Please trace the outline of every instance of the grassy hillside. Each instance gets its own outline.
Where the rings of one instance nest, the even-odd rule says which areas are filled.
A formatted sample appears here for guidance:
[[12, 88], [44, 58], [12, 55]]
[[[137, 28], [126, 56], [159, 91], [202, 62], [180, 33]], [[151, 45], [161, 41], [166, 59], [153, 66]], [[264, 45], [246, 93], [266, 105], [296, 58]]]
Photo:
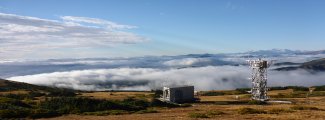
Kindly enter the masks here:
[[26, 83], [12, 81], [1, 79], [0, 80], [0, 91], [7, 91], [20, 90], [35, 91], [35, 90], [48, 91], [54, 90], [56, 88], [52, 88], [43, 86], [39, 86]]
[[[91, 115], [109, 115], [130, 114], [134, 114], [152, 113], [157, 112], [150, 108], [155, 107], [183, 107], [175, 105], [164, 103], [156, 100], [152, 100], [155, 96], [152, 94], [146, 94], [138, 93], [134, 95], [130, 95], [126, 94], [123, 96], [119, 96], [122, 94], [116, 94], [113, 92], [102, 92], [97, 96], [96, 96], [98, 92], [92, 92], [76, 91], [68, 89], [55, 88], [33, 85], [25, 83], [16, 82], [5, 80], [0, 80], [0, 85], [1, 89], [0, 94], [0, 119], [15, 118], [45, 118], [59, 116], [66, 114]], [[116, 96], [120, 99], [106, 99], [106, 96]]]
[[[67, 91], [74, 94], [69, 95], [62, 95], [68, 92], [61, 92], [67, 89], [52, 88], [32, 85], [23, 83], [7, 81], [1, 81], [1, 87], [7, 87], [11, 89], [0, 91], [0, 119], [8, 119], [26, 118], [33, 119], [37, 118], [46, 119], [61, 119], [65, 120], [76, 119], [115, 119], [119, 120], [124, 119], [197, 119], [231, 119], [235, 120], [240, 119], [254, 119], [258, 120], [265, 119], [281, 119], [285, 120], [290, 119], [321, 119], [325, 118], [325, 86], [315, 86], [311, 88], [294, 86], [280, 87], [271, 87], [268, 93], [271, 99], [275, 101], [280, 100], [291, 101], [293, 104], [264, 103], [250, 100], [250, 96], [247, 92], [250, 88], [242, 88], [234, 90], [200, 91], [198, 97], [201, 101], [180, 105], [164, 103], [154, 99], [162, 93], [157, 91], [145, 92], [121, 92], [111, 91], [103, 92]], [[311, 93], [308, 89], [315, 90]]]

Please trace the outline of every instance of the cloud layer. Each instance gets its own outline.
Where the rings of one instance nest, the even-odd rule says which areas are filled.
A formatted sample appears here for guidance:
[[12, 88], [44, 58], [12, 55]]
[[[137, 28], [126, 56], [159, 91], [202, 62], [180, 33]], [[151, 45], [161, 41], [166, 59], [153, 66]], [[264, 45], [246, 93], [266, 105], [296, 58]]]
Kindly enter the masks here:
[[32, 51], [45, 49], [68, 48], [96, 47], [101, 46], [110, 46], [116, 44], [129, 44], [141, 42], [148, 40], [146, 38], [133, 33], [124, 31], [126, 29], [132, 29], [137, 27], [135, 26], [118, 24], [113, 22], [100, 19], [83, 17], [66, 16], [62, 16], [60, 20], [56, 20], [44, 19], [33, 17], [10, 14], [0, 13], [0, 51], [4, 54], [11, 54], [20, 53], [26, 51]]
[[217, 67], [207, 66], [207, 67], [163, 70], [158, 69], [146, 68], [128, 68], [106, 69], [87, 70], [63, 72], [57, 72], [23, 76], [13, 77], [8, 79], [22, 82], [26, 82], [34, 84], [69, 88], [85, 90], [144, 90], [159, 89], [164, 86], [192, 85], [195, 85], [196, 89], [200, 90], [223, 89], [233, 89], [239, 87], [249, 87], [249, 82], [244, 78], [247, 78], [247, 74], [244, 73], [246, 67], [239, 67], [229, 66]]
[[[250, 87], [251, 83], [248, 79], [249, 77], [249, 69], [245, 66], [209, 66], [205, 67], [190, 68], [178, 69], [170, 69], [166, 70], [147, 68], [127, 68], [105, 69], [83, 70], [79, 70], [64, 72], [45, 73], [41, 74], [31, 75], [12, 77], [7, 79], [34, 84], [59, 87], [70, 88], [82, 90], [145, 90], [160, 89], [164, 86], [194, 85], [196, 90], [219, 90], [232, 89], [246, 87]], [[311, 86], [325, 84], [325, 74], [323, 73], [312, 74], [303, 70], [299, 70], [295, 71], [271, 71], [269, 74], [268, 86], [288, 86], [292, 85], [305, 86]]]
[[[169, 56], [164, 56], [156, 57], [152, 56], [129, 58], [96, 58], [74, 59], [52, 59], [40, 61], [0, 61], [0, 78], [5, 78], [11, 80], [24, 82], [41, 85], [60, 87], [70, 88], [82, 90], [144, 90], [159, 89], [164, 86], [194, 85], [197, 90], [216, 90], [233, 89], [243, 87], [250, 87], [251, 83], [249, 79], [250, 71], [248, 66], [245, 60], [250, 59], [257, 59], [258, 57], [247, 58], [246, 56], [253, 56], [253, 54], [190, 54], [192, 55]], [[325, 76], [324, 72], [319, 72], [311, 73], [304, 70], [284, 71], [274, 71], [273, 68], [291, 65], [281, 64], [269, 69], [268, 86], [288, 86], [293, 85], [304, 86], [325, 85]], [[276, 57], [268, 57], [265, 59], [273, 60], [277, 63], [286, 62], [295, 62], [299, 63], [325, 56], [323, 53], [318, 55], [276, 55]]]

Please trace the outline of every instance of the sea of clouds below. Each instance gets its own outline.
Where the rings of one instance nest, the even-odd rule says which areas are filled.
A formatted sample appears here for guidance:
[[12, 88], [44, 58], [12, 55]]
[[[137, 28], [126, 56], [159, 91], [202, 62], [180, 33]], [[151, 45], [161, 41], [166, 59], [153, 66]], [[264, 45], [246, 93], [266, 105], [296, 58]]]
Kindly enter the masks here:
[[[165, 86], [194, 85], [196, 90], [219, 90], [232, 89], [252, 86], [249, 79], [250, 71], [248, 67], [245, 63], [246, 58], [236, 56], [214, 55], [186, 55], [184, 56], [173, 56], [151, 57], [125, 58], [107, 59], [109, 58], [91, 59], [57, 59], [37, 61], [32, 61], [6, 62], [0, 63], [0, 67], [5, 68], [0, 70], [1, 77], [6, 79], [40, 85], [70, 88], [81, 90], [145, 90], [160, 89]], [[313, 74], [304, 70], [286, 71], [274, 71], [272, 67], [269, 73], [269, 77], [268, 86], [286, 86], [293, 85], [304, 86], [325, 85], [325, 74], [321, 72]], [[277, 62], [304, 62], [322, 57], [321, 55], [307, 56], [298, 56], [275, 57], [265, 58], [271, 60], [277, 60]]]

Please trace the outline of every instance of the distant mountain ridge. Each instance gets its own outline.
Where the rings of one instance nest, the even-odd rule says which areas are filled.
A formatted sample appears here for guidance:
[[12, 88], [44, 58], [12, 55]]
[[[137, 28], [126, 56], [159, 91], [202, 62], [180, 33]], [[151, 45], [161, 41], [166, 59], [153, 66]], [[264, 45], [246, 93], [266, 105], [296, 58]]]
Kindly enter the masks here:
[[325, 54], [325, 50], [310, 51], [302, 50], [298, 50], [282, 49], [273, 49], [269, 50], [264, 50], [252, 51], [241, 53], [239, 54], [243, 54], [255, 56], [263, 56], [267, 57], [274, 56], [293, 55], [310, 55]]
[[321, 58], [325, 57], [325, 50], [313, 51], [292, 50], [286, 49], [272, 49], [270, 50], [266, 50], [252, 51], [240, 53], [234, 53], [198, 54], [177, 55], [171, 56], [149, 56], [122, 58], [124, 57], [116, 58], [73, 58], [55, 59], [33, 60], [0, 60], [0, 78], [6, 78], [44, 73], [62, 72], [69, 71], [79, 70], [102, 69], [131, 68], [142, 68], [165, 69], [163, 70], [172, 69], [177, 69], [195, 67], [218, 66], [230, 65], [229, 66], [247, 65], [246, 60], [251, 59], [263, 58], [268, 59], [277, 60], [275, 66], [281, 67], [286, 66], [298, 66], [303, 62]]
[[295, 67], [284, 67], [275, 69], [275, 70], [282, 71], [287, 71], [300, 69], [304, 69], [310, 71], [325, 71], [325, 58], [320, 59], [314, 60], [307, 62], [303, 63], [299, 66]]

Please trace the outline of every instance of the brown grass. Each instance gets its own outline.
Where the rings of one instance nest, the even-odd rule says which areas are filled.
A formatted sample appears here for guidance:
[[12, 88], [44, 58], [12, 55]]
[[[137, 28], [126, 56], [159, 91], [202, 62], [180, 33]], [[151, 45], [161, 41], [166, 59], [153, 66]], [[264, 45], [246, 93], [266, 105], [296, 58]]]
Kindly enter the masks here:
[[[197, 119], [190, 116], [191, 113], [203, 114], [210, 117], [206, 119], [228, 119], [232, 120], [245, 119], [259, 120], [268, 119], [284, 120], [293, 119], [297, 120], [316, 119], [325, 119], [325, 96], [312, 97], [306, 98], [271, 98], [271, 100], [281, 100], [283, 99], [295, 102], [292, 104], [277, 104], [261, 105], [239, 104], [229, 104], [230, 103], [236, 103], [228, 101], [246, 101], [250, 98], [244, 98], [237, 100], [235, 98], [236, 95], [226, 95], [224, 96], [200, 96], [200, 99], [204, 102], [193, 103], [191, 107], [177, 108], [154, 108], [158, 113], [134, 114], [110, 115], [103, 116], [85, 115], [70, 115], [53, 118], [49, 118], [54, 120], [58, 119], [67, 120], [89, 120], [93, 119], [100, 120], [104, 120], [108, 119], [113, 120], [122, 120], [126, 119], [139, 120], [149, 120], [172, 119], [180, 119], [184, 120], [191, 119]], [[116, 99], [123, 99], [131, 96], [141, 98], [144, 96], [149, 98], [150, 92], [113, 92], [111, 95], [110, 92], [95, 92], [93, 93], [82, 93], [82, 96], [93, 96], [93, 98]], [[242, 114], [237, 111], [244, 108], [250, 108], [254, 110], [261, 111], [265, 112], [258, 112], [258, 114]], [[289, 93], [293, 91], [287, 90], [276, 90], [269, 93], [275, 95], [279, 93]], [[296, 110], [294, 106], [304, 106], [303, 110]], [[226, 104], [214, 104], [217, 102], [223, 102], [228, 103]], [[214, 113], [213, 111], [219, 111]], [[300, 107], [296, 108], [300, 109]]]
[[154, 93], [148, 92], [90, 92], [88, 93], [81, 93], [80, 97], [81, 96], [85, 97], [89, 97], [97, 99], [101, 99], [116, 100], [122, 100], [127, 98], [132, 97], [140, 99], [148, 99], [148, 101], [151, 97], [150, 96]]
[[29, 92], [30, 91], [22, 90], [16, 90], [12, 91], [0, 92], [0, 95], [9, 94], [28, 94]]

